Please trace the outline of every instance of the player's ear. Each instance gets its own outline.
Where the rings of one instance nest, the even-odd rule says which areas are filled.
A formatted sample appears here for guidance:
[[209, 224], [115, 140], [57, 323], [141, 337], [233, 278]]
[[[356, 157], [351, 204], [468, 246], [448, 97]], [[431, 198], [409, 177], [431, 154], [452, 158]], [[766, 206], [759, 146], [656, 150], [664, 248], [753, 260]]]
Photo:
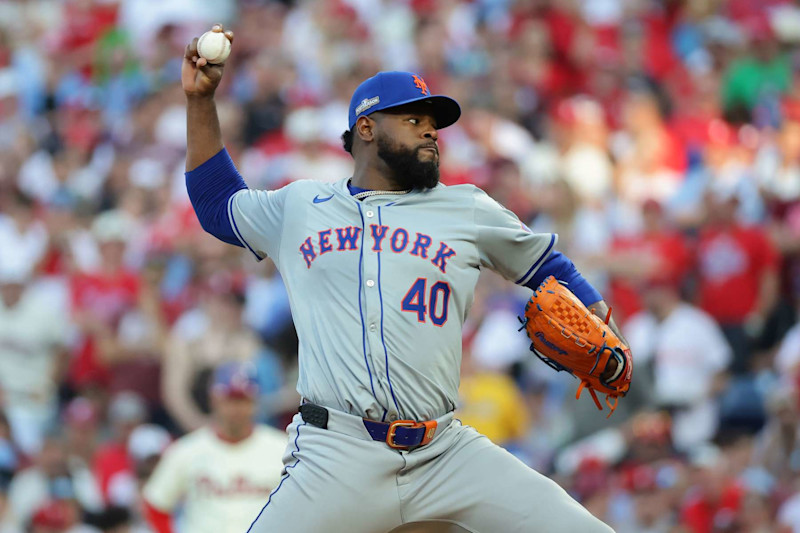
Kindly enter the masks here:
[[359, 117], [355, 125], [355, 130], [356, 134], [361, 140], [369, 142], [373, 140], [374, 136], [374, 131], [375, 121], [371, 118], [367, 116]]

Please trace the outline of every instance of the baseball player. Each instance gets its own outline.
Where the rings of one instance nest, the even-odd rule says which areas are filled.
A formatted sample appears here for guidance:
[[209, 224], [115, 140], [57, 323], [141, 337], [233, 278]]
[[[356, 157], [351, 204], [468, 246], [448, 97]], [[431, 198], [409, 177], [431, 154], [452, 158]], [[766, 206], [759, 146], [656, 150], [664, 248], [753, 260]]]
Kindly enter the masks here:
[[289, 427], [289, 441], [284, 457], [283, 477], [247, 531], [384, 533], [411, 522], [435, 521], [471, 532], [607, 532], [611, 529], [590, 514], [553, 481], [529, 468], [476, 431], [453, 418], [458, 393], [462, 325], [469, 309], [480, 268], [490, 268], [517, 284], [537, 287], [548, 274], [565, 281], [582, 302], [605, 313], [607, 306], [566, 257], [553, 251], [556, 235], [532, 233], [517, 217], [471, 184], [447, 187], [438, 183], [438, 131], [459, 119], [460, 107], [451, 97], [433, 95], [422, 77], [409, 72], [381, 72], [356, 88], [349, 109], [349, 128], [343, 135], [344, 146], [354, 159], [354, 174], [332, 183], [304, 180], [270, 191], [248, 189], [224, 148], [213, 97], [224, 69], [197, 56], [196, 39], [186, 48], [181, 79], [187, 99], [188, 140], [186, 183], [193, 206], [204, 229], [225, 242], [248, 249], [259, 260], [268, 256], [278, 266], [286, 285], [299, 338], [299, 392], [304, 401]]
[[258, 388], [254, 365], [243, 362], [227, 362], [214, 369], [210, 393], [214, 426], [199, 429], [180, 438], [167, 449], [143, 489], [145, 513], [155, 533], [172, 533], [173, 529], [172, 513], [179, 504], [184, 504], [180, 530], [193, 533], [240, 533], [245, 532], [271, 491], [279, 485], [281, 479], [282, 455], [287, 443], [286, 433], [264, 425], [253, 425], [252, 420], [256, 406]]

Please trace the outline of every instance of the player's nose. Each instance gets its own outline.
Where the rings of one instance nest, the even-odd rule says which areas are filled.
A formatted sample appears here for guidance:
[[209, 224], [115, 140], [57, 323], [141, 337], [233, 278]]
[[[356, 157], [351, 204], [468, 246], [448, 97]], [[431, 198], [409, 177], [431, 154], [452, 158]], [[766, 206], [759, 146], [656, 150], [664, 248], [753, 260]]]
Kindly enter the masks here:
[[438, 132], [433, 124], [429, 124], [425, 129], [423, 133], [423, 137], [427, 139], [432, 139], [434, 142], [438, 140]]

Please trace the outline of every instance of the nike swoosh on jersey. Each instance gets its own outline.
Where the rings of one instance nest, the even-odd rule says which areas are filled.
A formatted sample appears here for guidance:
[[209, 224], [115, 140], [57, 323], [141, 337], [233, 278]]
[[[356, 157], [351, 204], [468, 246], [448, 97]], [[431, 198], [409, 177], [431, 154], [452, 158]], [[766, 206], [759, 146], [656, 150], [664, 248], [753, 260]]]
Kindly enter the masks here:
[[313, 203], [315, 203], [316, 204], [325, 202], [331, 199], [334, 195], [333, 194], [328, 197], [324, 198], [320, 198], [319, 195], [316, 195], [313, 199]]

